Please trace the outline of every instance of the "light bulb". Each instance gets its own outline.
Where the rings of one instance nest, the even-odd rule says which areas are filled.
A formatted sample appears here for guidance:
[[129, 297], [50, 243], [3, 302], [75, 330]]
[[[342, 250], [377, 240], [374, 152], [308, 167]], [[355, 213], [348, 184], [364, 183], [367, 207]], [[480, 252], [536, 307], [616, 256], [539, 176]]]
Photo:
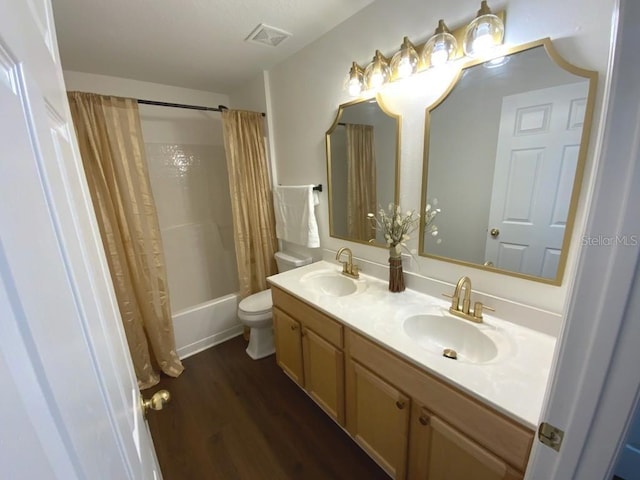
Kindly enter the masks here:
[[382, 86], [384, 82], [384, 78], [385, 78], [382, 72], [378, 69], [373, 72], [370, 77], [369, 82], [369, 87], [375, 89], [376, 89]]
[[348, 91], [351, 96], [359, 96], [362, 90], [362, 85], [358, 78], [353, 78], [349, 80], [348, 85]]
[[443, 44], [437, 44], [434, 48], [431, 54], [430, 60], [431, 66], [436, 66], [441, 65], [447, 62], [449, 58], [448, 52]]
[[347, 84], [348, 91], [351, 96], [358, 96], [362, 92], [363, 86], [363, 74], [362, 69], [356, 62], [352, 62], [352, 66], [349, 73], [349, 80]]
[[491, 26], [487, 23], [480, 23], [477, 27], [475, 37], [472, 42], [472, 49], [476, 54], [480, 54], [490, 49], [493, 45], [493, 38], [491, 32]]
[[366, 67], [364, 74], [364, 83], [366, 88], [372, 90], [377, 90], [390, 80], [390, 70], [387, 59], [383, 56], [379, 50], [377, 50], [372, 62]]
[[417, 71], [419, 60], [418, 55], [413, 45], [409, 40], [408, 37], [404, 37], [400, 50], [394, 55], [391, 61], [391, 70], [394, 78], [406, 78], [408, 77]]
[[451, 34], [443, 20], [440, 20], [433, 36], [426, 42], [422, 55], [422, 61], [424, 65], [431, 66], [438, 66], [446, 63], [454, 58], [458, 49], [457, 42], [454, 36]]
[[397, 72], [399, 77], [401, 78], [405, 78], [407, 77], [413, 73], [413, 68], [409, 59], [407, 58], [402, 58], [398, 64]]
[[485, 0], [483, 0], [479, 11], [476, 18], [467, 26], [464, 36], [463, 48], [466, 55], [476, 57], [484, 55], [495, 46], [502, 43], [504, 36], [504, 25], [501, 19], [492, 13]]

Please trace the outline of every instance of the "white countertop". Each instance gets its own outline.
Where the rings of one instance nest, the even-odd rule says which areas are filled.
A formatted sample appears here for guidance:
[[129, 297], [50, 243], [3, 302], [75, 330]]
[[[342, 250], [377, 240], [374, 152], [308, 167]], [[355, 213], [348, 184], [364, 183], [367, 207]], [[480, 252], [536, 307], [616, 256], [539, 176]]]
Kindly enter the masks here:
[[340, 297], [325, 295], [305, 286], [300, 278], [311, 273], [322, 271], [341, 272], [341, 266], [327, 261], [320, 261], [313, 264], [269, 277], [268, 282], [290, 293], [358, 332], [387, 347], [410, 362], [447, 381], [519, 422], [535, 430], [538, 423], [556, 341], [554, 337], [498, 318], [484, 312], [484, 322], [476, 326], [491, 336], [492, 332], [499, 332], [501, 338], [507, 339], [506, 345], [494, 360], [481, 364], [468, 363], [463, 360], [455, 361], [429, 351], [410, 338], [403, 329], [402, 324], [407, 317], [417, 314], [446, 312], [451, 302], [407, 289], [400, 293], [389, 292], [387, 282], [361, 273], [356, 293]]

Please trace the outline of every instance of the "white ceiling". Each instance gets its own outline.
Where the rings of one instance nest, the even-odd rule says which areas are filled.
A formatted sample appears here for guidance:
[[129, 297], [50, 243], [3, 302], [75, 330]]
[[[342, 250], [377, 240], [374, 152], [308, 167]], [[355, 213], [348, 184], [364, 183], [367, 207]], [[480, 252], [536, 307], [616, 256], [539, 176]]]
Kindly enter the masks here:
[[[284, 60], [372, 2], [372, 0], [80, 0], [52, 0], [58, 40], [63, 69], [115, 76], [228, 94], [243, 83], [256, 77], [260, 72]], [[247, 42], [244, 40], [260, 22], [289, 32], [293, 36], [275, 47]]]

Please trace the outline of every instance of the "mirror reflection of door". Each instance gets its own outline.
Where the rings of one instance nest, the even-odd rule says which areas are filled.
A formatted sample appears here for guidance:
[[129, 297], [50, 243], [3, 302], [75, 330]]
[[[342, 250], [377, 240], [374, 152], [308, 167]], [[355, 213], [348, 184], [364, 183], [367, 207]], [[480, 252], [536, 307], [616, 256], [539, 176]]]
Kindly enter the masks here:
[[574, 176], [576, 170], [586, 103], [586, 81], [507, 96], [503, 98], [487, 237], [485, 260], [499, 268], [547, 278], [554, 278], [557, 272], [568, 215]]
[[436, 220], [439, 233], [437, 240], [422, 226], [419, 250], [421, 255], [480, 268], [486, 268], [551, 284], [561, 284], [586, 156], [596, 89], [597, 73], [570, 65], [556, 53], [550, 40], [544, 39], [515, 48], [506, 56], [482, 63], [471, 63], [463, 68], [457, 80], [443, 97], [426, 108], [422, 210], [436, 197], [442, 212]]

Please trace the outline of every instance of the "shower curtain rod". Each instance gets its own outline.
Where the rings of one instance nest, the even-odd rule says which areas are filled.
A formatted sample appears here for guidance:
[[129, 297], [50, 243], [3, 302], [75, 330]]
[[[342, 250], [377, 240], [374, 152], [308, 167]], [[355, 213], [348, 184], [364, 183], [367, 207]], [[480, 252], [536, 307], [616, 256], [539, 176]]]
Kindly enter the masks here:
[[[181, 108], [202, 111], [210, 111], [221, 112], [225, 110], [229, 110], [229, 108], [223, 105], [218, 105], [218, 107], [212, 107], [192, 105], [175, 103], [157, 101], [141, 99], [137, 99], [138, 104], [169, 107], [177, 108]], [[265, 113], [261, 112], [262, 117], [266, 117]]]

